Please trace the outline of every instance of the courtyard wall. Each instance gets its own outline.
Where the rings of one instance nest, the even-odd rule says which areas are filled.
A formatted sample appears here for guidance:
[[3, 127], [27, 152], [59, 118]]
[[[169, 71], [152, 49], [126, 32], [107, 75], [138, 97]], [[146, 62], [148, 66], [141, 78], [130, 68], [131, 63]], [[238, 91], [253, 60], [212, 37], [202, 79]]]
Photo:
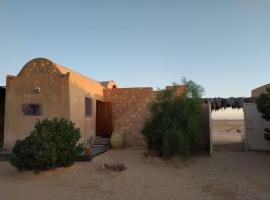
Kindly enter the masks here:
[[[150, 115], [148, 107], [151, 102], [156, 98], [158, 91], [153, 91], [152, 87], [144, 87], [140, 88], [124, 88], [104, 89], [104, 101], [112, 102], [112, 109], [113, 131], [122, 131], [125, 135], [125, 147], [146, 147], [146, 144], [142, 135], [141, 132], [145, 122]], [[209, 104], [202, 104], [203, 110], [203, 128], [201, 140], [200, 145], [201, 145], [200, 149], [210, 152], [211, 128], [211, 113], [210, 109]], [[185, 91], [183, 86], [179, 86], [177, 90], [177, 94], [181, 94]], [[169, 89], [172, 87], [168, 87], [165, 89]]]

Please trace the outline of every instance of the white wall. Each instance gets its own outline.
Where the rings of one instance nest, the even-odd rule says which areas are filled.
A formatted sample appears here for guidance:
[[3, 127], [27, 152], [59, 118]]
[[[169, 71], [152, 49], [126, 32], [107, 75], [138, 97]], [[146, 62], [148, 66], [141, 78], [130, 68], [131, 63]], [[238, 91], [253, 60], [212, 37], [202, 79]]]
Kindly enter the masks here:
[[247, 150], [265, 150], [270, 151], [270, 143], [264, 137], [264, 129], [266, 128], [270, 128], [270, 123], [265, 121], [266, 120], [262, 119], [261, 115], [258, 111], [255, 103], [248, 103], [244, 104], [245, 127], [246, 139], [246, 146]]

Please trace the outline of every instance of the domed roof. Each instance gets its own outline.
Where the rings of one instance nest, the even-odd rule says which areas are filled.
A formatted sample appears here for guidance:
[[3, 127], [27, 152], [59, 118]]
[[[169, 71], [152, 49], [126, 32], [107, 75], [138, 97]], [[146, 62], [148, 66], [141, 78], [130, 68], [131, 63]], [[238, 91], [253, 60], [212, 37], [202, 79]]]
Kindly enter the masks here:
[[18, 76], [30, 76], [34, 74], [41, 73], [46, 73], [54, 75], [61, 75], [61, 71], [60, 70], [55, 63], [54, 63], [48, 59], [44, 58], [37, 58], [33, 59], [24, 65], [24, 66], [19, 73]]
[[44, 58], [35, 58], [26, 63], [19, 73], [18, 76], [23, 77], [34, 75], [34, 74], [45, 73], [57, 76], [65, 75], [69, 73], [70, 79], [73, 83], [74, 82], [83, 88], [90, 84], [92, 84], [96, 85], [100, 87], [105, 87], [99, 82], [91, 79], [85, 76], [80, 74], [60, 65], [55, 63], [48, 59]]

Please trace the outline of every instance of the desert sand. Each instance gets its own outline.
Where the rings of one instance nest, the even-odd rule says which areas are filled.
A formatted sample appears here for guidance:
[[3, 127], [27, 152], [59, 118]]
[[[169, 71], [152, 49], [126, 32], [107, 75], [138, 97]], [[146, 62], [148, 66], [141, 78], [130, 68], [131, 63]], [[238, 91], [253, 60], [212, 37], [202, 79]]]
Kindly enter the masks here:
[[239, 143], [244, 141], [244, 120], [213, 120], [212, 122], [212, 126], [213, 140], [214, 144], [218, 144], [235, 143]]
[[[251, 152], [216, 152], [213, 157], [203, 156], [194, 157], [187, 161], [183, 161], [177, 158], [167, 161], [154, 157], [150, 158], [145, 158], [143, 154], [145, 150], [111, 150], [95, 158], [92, 162], [84, 163], [76, 163], [72, 166], [67, 168], [62, 168], [36, 174], [32, 172], [22, 172], [18, 173], [8, 162], [0, 162], [0, 200], [52, 200], [64, 200], [68, 199], [79, 200], [100, 200], [104, 199], [119, 200], [135, 199], [142, 200], [162, 200], [166, 199], [171, 200], [177, 199], [190, 200], [232, 200], [236, 199], [243, 200], [270, 200], [270, 174], [269, 170], [270, 162], [270, 155], [261, 153]], [[104, 164], [112, 164], [117, 163], [123, 163], [128, 169], [122, 172], [112, 172], [104, 170]]]

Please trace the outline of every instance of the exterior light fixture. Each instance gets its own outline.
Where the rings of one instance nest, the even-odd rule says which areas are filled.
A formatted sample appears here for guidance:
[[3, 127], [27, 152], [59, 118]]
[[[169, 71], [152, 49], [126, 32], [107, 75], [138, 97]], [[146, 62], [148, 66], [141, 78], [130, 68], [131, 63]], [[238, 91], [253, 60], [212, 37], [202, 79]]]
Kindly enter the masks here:
[[40, 87], [36, 87], [35, 89], [35, 93], [40, 93], [41, 92], [41, 88]]

